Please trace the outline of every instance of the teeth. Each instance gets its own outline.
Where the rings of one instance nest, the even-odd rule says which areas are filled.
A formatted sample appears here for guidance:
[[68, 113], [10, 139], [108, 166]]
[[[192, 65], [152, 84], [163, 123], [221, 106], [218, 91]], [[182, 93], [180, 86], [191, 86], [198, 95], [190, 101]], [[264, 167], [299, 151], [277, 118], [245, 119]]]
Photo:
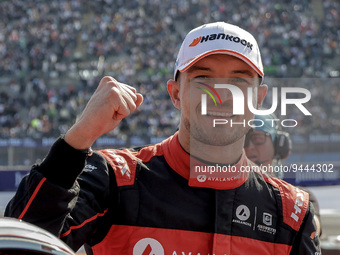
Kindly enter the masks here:
[[207, 115], [211, 116], [226, 117], [231, 117], [232, 115], [232, 113], [220, 112], [207, 112]]

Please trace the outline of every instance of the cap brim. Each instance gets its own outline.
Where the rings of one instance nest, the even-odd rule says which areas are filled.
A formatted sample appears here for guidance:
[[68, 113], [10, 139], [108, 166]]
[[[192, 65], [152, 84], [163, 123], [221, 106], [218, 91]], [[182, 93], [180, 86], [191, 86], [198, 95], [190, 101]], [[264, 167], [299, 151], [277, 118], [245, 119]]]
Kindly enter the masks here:
[[200, 60], [207, 56], [215, 54], [225, 54], [230, 55], [236, 57], [240, 59], [246, 63], [252, 68], [256, 71], [256, 73], [263, 77], [264, 75], [263, 71], [262, 71], [255, 65], [254, 65], [252, 61], [251, 61], [243, 55], [237, 52], [229, 50], [211, 50], [213, 51], [209, 51], [197, 56], [186, 63], [182, 65], [177, 68], [178, 71], [183, 72], [187, 70], [193, 65]]

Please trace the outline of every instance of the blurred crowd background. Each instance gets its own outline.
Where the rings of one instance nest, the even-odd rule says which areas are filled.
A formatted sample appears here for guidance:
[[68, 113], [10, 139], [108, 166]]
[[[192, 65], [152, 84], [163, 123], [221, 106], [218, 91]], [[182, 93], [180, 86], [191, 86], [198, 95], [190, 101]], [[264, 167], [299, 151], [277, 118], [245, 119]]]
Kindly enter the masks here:
[[[340, 143], [340, 0], [334, 0], [115, 0], [0, 0], [0, 190], [15, 190], [31, 164], [42, 159], [53, 142], [60, 134], [65, 133], [82, 111], [103, 75], [111, 75], [119, 81], [133, 86], [144, 95], [144, 103], [132, 116], [126, 119], [113, 131], [105, 135], [96, 145], [106, 147], [144, 144], [145, 140], [154, 143], [174, 133], [179, 122], [179, 113], [173, 106], [166, 90], [166, 82], [173, 77], [174, 65], [180, 45], [188, 31], [202, 24], [217, 21], [223, 21], [235, 24], [251, 32], [259, 43], [265, 70], [265, 81], [269, 86], [269, 94], [263, 106], [271, 106], [271, 86], [304, 87], [311, 92], [312, 98], [306, 106], [313, 116], [305, 116], [296, 107], [288, 108], [288, 116], [282, 116], [278, 110], [275, 114], [281, 118], [298, 120], [298, 128], [288, 129], [293, 140], [293, 153], [289, 158], [290, 162], [336, 162], [333, 173], [297, 173], [294, 180], [300, 185], [330, 185], [340, 183], [339, 159]], [[331, 186], [321, 197], [321, 208], [334, 208], [337, 194]], [[330, 233], [338, 233], [338, 218], [323, 218], [324, 238]], [[4, 205], [9, 199], [0, 198]]]
[[145, 97], [145, 102], [132, 117], [124, 120], [118, 128], [107, 135], [114, 137], [127, 137], [132, 134], [140, 136], [159, 137], [168, 136], [176, 130], [179, 119], [177, 110], [173, 107], [166, 90], [166, 81], [172, 78], [175, 59], [181, 43], [186, 33], [196, 26], [213, 21], [225, 21], [238, 25], [252, 33], [258, 41], [262, 54], [267, 79], [305, 78], [306, 84], [295, 86], [308, 88], [312, 94], [312, 99], [308, 106], [313, 116], [308, 118], [295, 111], [288, 112], [287, 118], [298, 119], [301, 127], [296, 132], [321, 134], [340, 133], [340, 47], [340, 2], [336, 0], [237, 0], [233, 1], [215, 0], [173, 0], [169, 1], [157, 0], [66, 0], [49, 1], [43, 0], [12, 0], [0, 2], [0, 138], [33, 138], [56, 137], [65, 132], [81, 112], [103, 75], [111, 75], [120, 81], [136, 87]]

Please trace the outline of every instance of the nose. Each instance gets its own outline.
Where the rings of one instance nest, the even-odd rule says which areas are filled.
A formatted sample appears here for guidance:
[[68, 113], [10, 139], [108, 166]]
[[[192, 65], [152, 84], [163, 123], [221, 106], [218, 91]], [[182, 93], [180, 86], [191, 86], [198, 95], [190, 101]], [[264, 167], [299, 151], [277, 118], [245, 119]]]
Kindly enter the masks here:
[[232, 91], [229, 89], [222, 86], [225, 84], [217, 84], [216, 90], [224, 105], [225, 102], [232, 101], [233, 99], [233, 91]]
[[232, 104], [234, 114], [244, 114], [244, 104], [245, 100], [243, 92], [240, 88], [234, 85], [230, 84], [216, 84], [215, 86], [217, 90], [220, 95], [223, 105], [227, 105], [228, 107]]
[[255, 148], [255, 146], [251, 139], [246, 139], [244, 146], [245, 150], [250, 150]]

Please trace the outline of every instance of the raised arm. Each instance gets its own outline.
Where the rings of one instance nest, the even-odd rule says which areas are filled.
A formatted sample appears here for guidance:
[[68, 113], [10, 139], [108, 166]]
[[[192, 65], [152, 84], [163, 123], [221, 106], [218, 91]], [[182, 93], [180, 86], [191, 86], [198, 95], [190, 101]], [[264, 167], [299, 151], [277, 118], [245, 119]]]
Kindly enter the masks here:
[[122, 119], [126, 117], [142, 104], [143, 99], [142, 95], [136, 92], [136, 89], [128, 85], [120, 83], [111, 77], [106, 76], [101, 81], [97, 89], [94, 93], [82, 114], [76, 123], [65, 135], [65, 140], [68, 144], [77, 149], [88, 149], [94, 142], [98, 138], [102, 135], [114, 129], [119, 124]]
[[91, 241], [91, 235], [98, 230], [97, 222], [103, 218], [107, 212], [110, 203], [114, 200], [115, 184], [115, 178], [104, 158], [95, 152], [90, 158], [84, 151], [90, 147], [97, 138], [113, 129], [142, 103], [143, 97], [132, 87], [118, 82], [110, 77], [104, 77], [97, 88], [80, 117], [68, 132], [54, 143], [46, 157], [40, 165], [34, 165], [29, 175], [22, 180], [15, 195], [6, 207], [5, 216], [19, 218], [44, 228], [62, 239], [71, 247], [76, 250], [84, 243]]

